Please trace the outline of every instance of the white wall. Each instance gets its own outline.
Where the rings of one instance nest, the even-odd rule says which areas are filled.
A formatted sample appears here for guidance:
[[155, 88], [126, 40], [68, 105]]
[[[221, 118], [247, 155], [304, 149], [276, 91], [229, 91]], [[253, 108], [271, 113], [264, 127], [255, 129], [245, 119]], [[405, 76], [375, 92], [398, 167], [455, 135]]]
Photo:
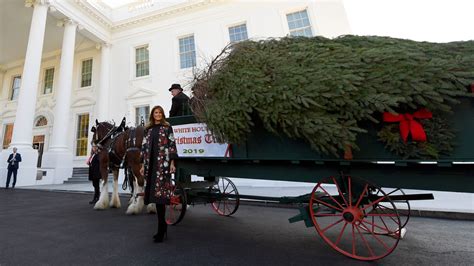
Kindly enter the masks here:
[[[192, 69], [180, 69], [179, 62], [179, 38], [194, 34], [198, 68], [202, 68], [209, 61], [229, 42], [228, 27], [246, 22], [249, 39], [255, 39], [286, 36], [289, 32], [286, 14], [306, 9], [310, 18], [313, 34], [333, 37], [350, 32], [344, 9], [340, 1], [334, 0], [324, 0], [322, 1], [254, 1], [217, 3], [211, 7], [194, 9], [183, 15], [168, 18], [136, 28], [112, 34], [111, 92], [111, 103], [109, 112], [117, 122], [126, 114], [130, 122], [134, 122], [134, 106], [147, 103], [151, 106], [159, 103], [168, 113], [171, 103], [171, 96], [168, 89], [172, 83], [181, 83], [182, 86], [190, 83], [192, 79]], [[146, 77], [134, 78], [134, 66], [135, 47], [149, 44], [150, 75]], [[184, 91], [189, 94], [189, 89]]]
[[[333, 37], [350, 32], [344, 8], [340, 0], [263, 1], [217, 1], [203, 7], [195, 7], [183, 13], [168, 15], [132, 28], [110, 32], [111, 36], [110, 89], [109, 110], [110, 118], [118, 123], [125, 115], [130, 126], [135, 124], [135, 107], [146, 105], [152, 106], [160, 104], [167, 114], [171, 104], [171, 96], [168, 89], [172, 83], [181, 83], [185, 88], [185, 92], [189, 94], [189, 85], [193, 75], [192, 69], [179, 69], [179, 38], [194, 34], [198, 69], [206, 65], [229, 42], [228, 27], [246, 23], [249, 39], [257, 39], [286, 36], [289, 32], [286, 14], [306, 9], [311, 23], [313, 34]], [[74, 58], [71, 107], [68, 127], [68, 138], [69, 148], [75, 156], [77, 124], [78, 114], [89, 113], [91, 127], [97, 116], [97, 96], [100, 89], [100, 50], [95, 48], [95, 43], [82, 37], [76, 44], [76, 51]], [[34, 133], [46, 135], [45, 152], [51, 139], [52, 126], [54, 122], [54, 108], [59, 76], [60, 50], [43, 54], [35, 117], [43, 114], [48, 120], [48, 127], [34, 129]], [[3, 80], [0, 84], [0, 142], [3, 141], [4, 124], [15, 122], [17, 101], [10, 101], [9, 96], [13, 76], [22, 74], [24, 61], [9, 62], [3, 67], [7, 69], [3, 74]], [[149, 44], [150, 76], [135, 79], [135, 47]], [[80, 88], [81, 62], [89, 58], [93, 58], [92, 86], [84, 88]], [[45, 68], [55, 67], [53, 94], [42, 95]], [[85, 156], [79, 157], [74, 156], [73, 166], [84, 167]], [[89, 141], [93, 137], [89, 133]]]

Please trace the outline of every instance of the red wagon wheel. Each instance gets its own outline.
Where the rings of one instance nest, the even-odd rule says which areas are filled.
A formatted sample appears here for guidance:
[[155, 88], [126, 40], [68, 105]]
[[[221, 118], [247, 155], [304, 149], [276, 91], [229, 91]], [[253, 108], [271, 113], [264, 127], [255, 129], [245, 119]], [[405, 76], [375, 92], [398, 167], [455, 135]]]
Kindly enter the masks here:
[[[312, 191], [309, 210], [316, 230], [326, 243], [338, 252], [355, 259], [368, 261], [380, 259], [391, 253], [396, 247], [400, 238], [398, 232], [402, 226], [396, 207], [387, 194], [378, 187], [364, 180], [348, 176], [341, 177], [330, 177], [317, 184]], [[381, 206], [381, 202], [384, 206], [389, 205], [392, 211], [388, 212]]]
[[175, 225], [177, 224], [183, 219], [186, 212], [187, 204], [187, 199], [186, 194], [184, 189], [177, 185], [173, 185], [173, 191], [172, 195], [170, 199], [170, 204], [167, 208], [166, 215], [166, 221], [168, 225]]
[[225, 177], [216, 177], [217, 181], [215, 185], [210, 188], [211, 192], [217, 193], [217, 199], [211, 203], [212, 208], [220, 215], [225, 216], [229, 216], [233, 214], [237, 211], [240, 202], [238, 190], [234, 184], [229, 178]]

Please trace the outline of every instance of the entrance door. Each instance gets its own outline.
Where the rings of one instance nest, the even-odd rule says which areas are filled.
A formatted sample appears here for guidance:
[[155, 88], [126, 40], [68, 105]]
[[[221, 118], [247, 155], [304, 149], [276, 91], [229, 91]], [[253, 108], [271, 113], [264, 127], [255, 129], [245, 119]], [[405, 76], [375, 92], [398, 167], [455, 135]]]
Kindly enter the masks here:
[[44, 146], [44, 140], [45, 136], [43, 135], [33, 136], [33, 149], [39, 150], [38, 151], [38, 157], [37, 166], [38, 168], [41, 167], [42, 162], [42, 158]]

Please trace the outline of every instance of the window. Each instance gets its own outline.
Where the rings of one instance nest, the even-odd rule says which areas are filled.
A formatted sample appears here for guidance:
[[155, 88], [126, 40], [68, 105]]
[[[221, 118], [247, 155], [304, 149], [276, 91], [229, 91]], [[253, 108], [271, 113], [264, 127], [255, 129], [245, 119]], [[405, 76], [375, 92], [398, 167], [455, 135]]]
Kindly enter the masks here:
[[232, 27], [229, 27], [229, 36], [230, 42], [236, 42], [246, 40], [248, 39], [246, 24], [243, 24]]
[[180, 64], [180, 69], [188, 68], [196, 66], [196, 55], [195, 50], [194, 35], [189, 37], [181, 38], [179, 40]]
[[13, 130], [13, 125], [15, 124], [6, 124], [4, 130], [3, 148], [3, 149], [7, 149], [9, 146], [11, 142]]
[[17, 100], [19, 95], [19, 92], [21, 84], [21, 76], [15, 76], [14, 78], [13, 76], [12, 87], [10, 99], [11, 100]]
[[81, 87], [86, 87], [91, 86], [92, 76], [92, 66], [93, 60], [91, 59], [86, 60], [82, 61], [81, 83]]
[[292, 36], [302, 36], [311, 37], [313, 36], [312, 32], [311, 27], [307, 13], [307, 10], [303, 10], [301, 11], [288, 14], [287, 15], [287, 19], [291, 37]]
[[40, 116], [36, 119], [35, 126], [36, 127], [46, 126], [48, 122], [46, 118], [47, 117], [41, 116]]
[[76, 156], [87, 156], [88, 140], [89, 117], [89, 114], [80, 114], [78, 117], [77, 129], [76, 140]]
[[50, 69], [46, 69], [45, 73], [44, 82], [43, 94], [48, 94], [52, 93], [53, 84], [54, 76], [54, 68], [48, 68]]
[[143, 46], [145, 47], [136, 48], [135, 52], [136, 72], [136, 77], [148, 76], [149, 74], [149, 51], [148, 46]]
[[142, 119], [146, 125], [147, 121], [150, 110], [149, 106], [142, 106], [136, 108], [136, 118], [135, 116], [136, 126], [142, 125], [141, 124]]

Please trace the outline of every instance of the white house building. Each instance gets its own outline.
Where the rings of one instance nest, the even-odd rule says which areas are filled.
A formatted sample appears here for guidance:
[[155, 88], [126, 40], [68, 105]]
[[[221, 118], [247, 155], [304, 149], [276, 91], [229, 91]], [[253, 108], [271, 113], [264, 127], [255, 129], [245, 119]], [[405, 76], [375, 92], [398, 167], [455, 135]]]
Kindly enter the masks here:
[[18, 174], [17, 186], [61, 183], [71, 177], [73, 167], [84, 167], [91, 138], [90, 128], [95, 119], [120, 121], [125, 116], [132, 127], [143, 117], [146, 121], [150, 108], [160, 104], [168, 111], [172, 102], [168, 89], [172, 83], [181, 83], [187, 94], [194, 70], [204, 66], [229, 43], [249, 39], [257, 39], [295, 35], [336, 37], [350, 32], [342, 0], [257, 0], [253, 1], [223, 0], [136, 0], [0, 0], [0, 187], [6, 183], [6, 160], [13, 147], [17, 147], [23, 158]]

